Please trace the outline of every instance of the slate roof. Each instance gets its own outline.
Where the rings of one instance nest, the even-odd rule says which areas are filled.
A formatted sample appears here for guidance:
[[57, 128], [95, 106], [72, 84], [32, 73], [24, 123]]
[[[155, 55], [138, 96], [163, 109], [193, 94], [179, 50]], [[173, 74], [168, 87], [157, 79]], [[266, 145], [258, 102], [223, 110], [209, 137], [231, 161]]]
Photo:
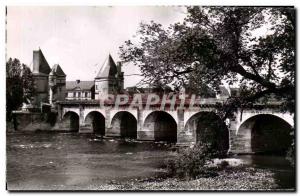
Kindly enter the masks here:
[[66, 75], [61, 68], [59, 64], [55, 64], [52, 68], [51, 73], [49, 74], [53, 74], [59, 76], [66, 76]]
[[51, 68], [50, 67], [41, 50], [42, 49], [38, 49], [40, 50], [34, 51], [33, 52], [38, 54], [38, 67], [34, 67], [34, 69], [33, 73], [40, 73], [47, 74], [47, 75], [51, 72]]
[[105, 78], [113, 76], [117, 73], [117, 68], [115, 63], [113, 59], [109, 53], [109, 55], [107, 59], [106, 59], [98, 73], [95, 78]]
[[66, 81], [66, 90], [72, 90], [78, 87], [82, 90], [91, 90], [91, 89], [94, 85], [94, 81], [80, 81], [79, 83], [76, 81]]

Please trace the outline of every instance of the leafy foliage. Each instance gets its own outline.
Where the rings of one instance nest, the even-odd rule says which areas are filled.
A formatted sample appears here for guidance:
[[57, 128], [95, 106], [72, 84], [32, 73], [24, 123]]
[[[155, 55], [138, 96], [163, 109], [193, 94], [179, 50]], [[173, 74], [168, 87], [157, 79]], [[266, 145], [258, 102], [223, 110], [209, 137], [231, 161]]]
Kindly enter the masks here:
[[[179, 149], [176, 157], [175, 157], [167, 163], [167, 167], [170, 174], [176, 177], [186, 179], [191, 179], [195, 178], [199, 176], [210, 176], [215, 175], [214, 171], [206, 165], [211, 161], [212, 158], [221, 157], [226, 157], [228, 149], [228, 145], [227, 140], [223, 138], [228, 136], [228, 132], [226, 125], [213, 113], [206, 113], [203, 115], [198, 116], [196, 121], [197, 127], [196, 133], [197, 137], [196, 141], [197, 141], [196, 145], [190, 148]], [[224, 167], [222, 165], [219, 169], [225, 168], [226, 166], [225, 164]]]
[[[185, 86], [197, 89], [201, 92], [205, 92], [208, 87], [217, 90], [220, 84], [224, 82], [231, 85], [237, 85], [241, 87], [240, 97], [235, 97], [233, 101], [228, 101], [227, 105], [237, 108], [259, 100], [264, 97], [275, 96], [283, 101], [283, 109], [294, 112], [295, 103], [295, 8], [286, 7], [195, 7], [187, 7], [187, 15], [183, 22], [170, 25], [166, 30], [162, 25], [152, 21], [148, 24], [142, 23], [137, 33], [137, 40], [128, 40], [120, 49], [120, 58], [126, 62], [131, 62], [140, 67], [142, 73], [145, 78], [143, 82], [148, 83], [157, 83], [170, 84], [176, 87]], [[226, 112], [224, 118], [230, 113]]]
[[183, 179], [193, 179], [199, 176], [210, 176], [214, 174], [206, 167], [206, 165], [215, 155], [214, 153], [208, 145], [196, 145], [195, 147], [182, 149], [178, 152], [177, 156], [167, 162], [167, 167], [168, 171], [172, 176], [177, 177]]
[[199, 146], [200, 145], [205, 145], [215, 153], [218, 157], [222, 157], [226, 155], [229, 147], [229, 144], [227, 138], [229, 138], [228, 131], [226, 124], [215, 114], [212, 112], [208, 112], [198, 115], [197, 117], [196, 124], [197, 124], [196, 133], [196, 140]]
[[10, 121], [11, 119], [11, 114], [13, 110], [17, 110], [21, 107], [23, 103], [30, 103], [31, 98], [34, 94], [34, 88], [33, 77], [31, 71], [25, 64], [21, 64], [19, 60], [10, 58], [9, 59], [6, 63], [6, 104], [7, 120]]

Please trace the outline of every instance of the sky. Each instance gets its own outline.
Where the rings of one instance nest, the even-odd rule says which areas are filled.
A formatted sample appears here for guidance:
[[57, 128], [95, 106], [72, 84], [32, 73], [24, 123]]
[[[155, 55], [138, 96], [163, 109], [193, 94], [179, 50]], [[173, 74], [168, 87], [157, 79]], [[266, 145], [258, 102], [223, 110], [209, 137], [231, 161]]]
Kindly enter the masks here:
[[[10, 6], [7, 9], [7, 58], [18, 58], [23, 63], [32, 67], [32, 62], [33, 50], [41, 49], [51, 68], [55, 64], [59, 64], [67, 75], [67, 81], [79, 79], [82, 80], [93, 80], [110, 52], [116, 63], [119, 60], [118, 53], [119, 48], [126, 40], [131, 39], [136, 32], [141, 22], [149, 22], [153, 20], [162, 24], [167, 27], [171, 23], [182, 21], [185, 16], [185, 10], [183, 7], [171, 6], [156, 6], [132, 7], [128, 6], [120, 7], [113, 6], [85, 7], [68, 7], [64, 6], [50, 7]], [[123, 66], [122, 70], [125, 74], [124, 87], [133, 86], [140, 81], [141, 77], [135, 76], [125, 76], [127, 75], [140, 73], [139, 68], [130, 64]]]

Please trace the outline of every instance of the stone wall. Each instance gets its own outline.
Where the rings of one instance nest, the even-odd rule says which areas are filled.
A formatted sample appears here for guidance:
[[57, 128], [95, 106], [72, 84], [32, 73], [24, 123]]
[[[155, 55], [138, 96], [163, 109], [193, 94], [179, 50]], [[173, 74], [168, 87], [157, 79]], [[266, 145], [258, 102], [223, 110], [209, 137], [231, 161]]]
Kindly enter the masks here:
[[33, 131], [44, 130], [46, 131], [58, 129], [57, 124], [57, 114], [55, 113], [48, 113], [30, 112], [14, 112], [13, 115], [14, 123], [13, 121], [14, 127], [15, 129], [19, 131]]
[[71, 118], [66, 120], [59, 120], [58, 115], [56, 112], [43, 113], [39, 112], [19, 112], [19, 111], [13, 113], [14, 123], [13, 121], [15, 131], [76, 131], [76, 126], [79, 126], [79, 123], [75, 122], [77, 120], [76, 119], [72, 121]]
[[48, 103], [49, 98], [48, 85], [48, 77], [47, 75], [35, 74], [33, 75], [34, 81], [34, 83], [36, 94], [32, 103], [35, 106], [40, 107], [40, 106], [42, 102], [47, 103]]

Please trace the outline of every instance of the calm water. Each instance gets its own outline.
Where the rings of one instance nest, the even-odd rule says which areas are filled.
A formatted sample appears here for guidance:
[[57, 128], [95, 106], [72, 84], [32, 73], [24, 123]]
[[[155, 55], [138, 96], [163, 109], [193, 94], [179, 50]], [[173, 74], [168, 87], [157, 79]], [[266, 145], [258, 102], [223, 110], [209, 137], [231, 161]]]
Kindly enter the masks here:
[[[117, 139], [100, 139], [93, 136], [74, 133], [9, 133], [7, 136], [7, 182], [9, 190], [18, 189], [42, 189], [46, 190], [61, 189], [89, 189], [89, 186], [97, 185], [104, 183], [126, 181], [130, 179], [144, 179], [146, 178], [165, 175], [166, 171], [162, 167], [166, 160], [174, 154], [169, 145], [163, 143], [145, 142], [141, 142]], [[245, 162], [256, 167], [267, 168], [271, 168], [275, 174], [276, 182], [283, 188], [290, 188], [294, 186], [295, 180], [293, 169], [288, 166], [288, 162], [282, 157], [258, 156], [238, 156]]]

